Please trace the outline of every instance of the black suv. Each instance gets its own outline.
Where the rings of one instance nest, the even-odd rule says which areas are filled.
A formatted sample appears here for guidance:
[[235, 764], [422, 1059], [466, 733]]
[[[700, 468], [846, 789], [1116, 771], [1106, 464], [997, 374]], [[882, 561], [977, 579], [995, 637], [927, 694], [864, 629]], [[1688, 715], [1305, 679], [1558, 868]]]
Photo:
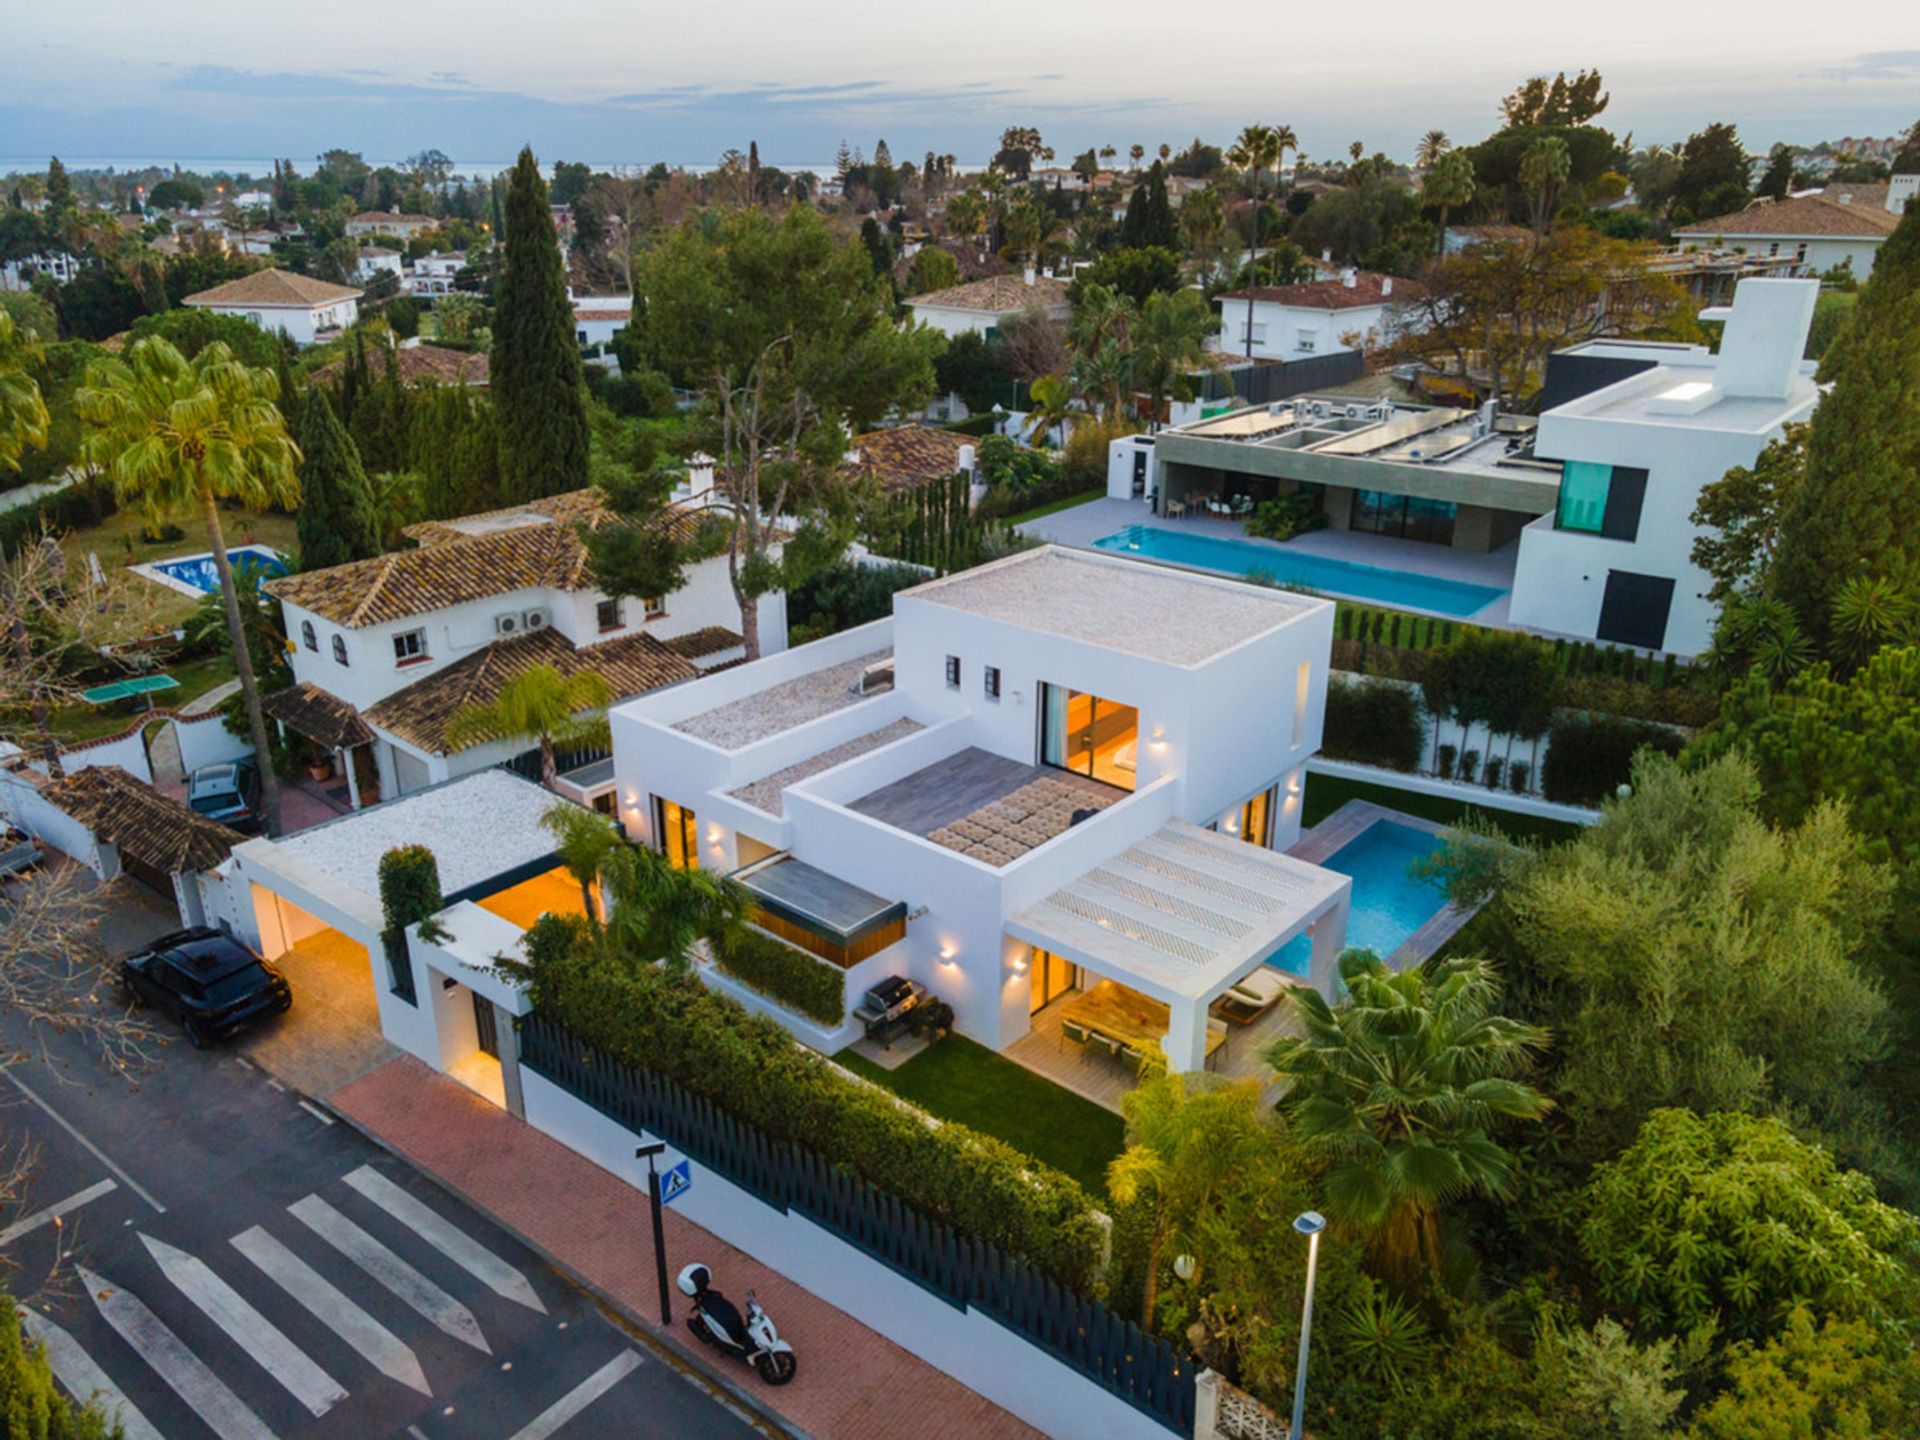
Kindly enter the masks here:
[[292, 993], [285, 979], [245, 946], [223, 931], [202, 927], [172, 932], [122, 961], [122, 979], [138, 1003], [150, 1004], [181, 1022], [190, 1041], [199, 1049], [230, 1036], [263, 1017], [290, 1009]]

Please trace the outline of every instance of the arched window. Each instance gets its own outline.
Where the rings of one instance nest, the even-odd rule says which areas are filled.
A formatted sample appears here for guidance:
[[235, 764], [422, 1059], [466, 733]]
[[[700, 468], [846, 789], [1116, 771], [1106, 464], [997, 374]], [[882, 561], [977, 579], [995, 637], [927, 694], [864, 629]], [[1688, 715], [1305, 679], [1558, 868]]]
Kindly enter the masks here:
[[339, 665], [344, 666], [349, 664], [346, 644], [343, 637], [335, 634], [332, 638], [332, 647], [333, 657]]
[[318, 651], [316, 632], [312, 622], [302, 620], [301, 625], [301, 635], [304, 647], [312, 651]]

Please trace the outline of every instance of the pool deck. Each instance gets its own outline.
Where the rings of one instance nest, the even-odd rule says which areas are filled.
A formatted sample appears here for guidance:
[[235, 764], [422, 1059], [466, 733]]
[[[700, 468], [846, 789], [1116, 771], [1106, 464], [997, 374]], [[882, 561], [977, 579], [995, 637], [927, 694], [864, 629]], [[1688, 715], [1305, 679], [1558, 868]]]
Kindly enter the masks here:
[[[1286, 852], [1289, 856], [1321, 865], [1376, 824], [1386, 822], [1440, 837], [1449, 827], [1433, 821], [1387, 808], [1366, 800], [1353, 799], [1308, 831]], [[1385, 960], [1396, 972], [1422, 962], [1438, 952], [1475, 914], [1478, 908], [1463, 910], [1449, 903], [1427, 920]]]
[[1284, 544], [1247, 536], [1241, 520], [1209, 515], [1194, 515], [1172, 520], [1155, 517], [1144, 501], [1103, 498], [1027, 522], [1019, 527], [1021, 532], [1052, 543], [1087, 549], [1096, 548], [1095, 542], [1129, 526], [1145, 525], [1179, 534], [1235, 541], [1252, 547], [1269, 547], [1279, 554], [1304, 555], [1421, 576], [1489, 587], [1504, 593], [1468, 618], [1477, 624], [1506, 627], [1519, 543], [1517, 539], [1491, 553], [1476, 553], [1433, 544], [1331, 529], [1306, 533]]
[[[131, 572], [179, 593], [198, 599], [218, 592], [218, 586], [207, 590], [167, 572], [164, 567], [171, 565], [191, 564], [212, 560], [212, 551], [173, 556], [132, 566]], [[264, 555], [283, 568], [278, 573], [285, 574], [285, 556], [281, 552], [263, 544], [249, 543], [228, 547], [229, 564], [236, 565]]]

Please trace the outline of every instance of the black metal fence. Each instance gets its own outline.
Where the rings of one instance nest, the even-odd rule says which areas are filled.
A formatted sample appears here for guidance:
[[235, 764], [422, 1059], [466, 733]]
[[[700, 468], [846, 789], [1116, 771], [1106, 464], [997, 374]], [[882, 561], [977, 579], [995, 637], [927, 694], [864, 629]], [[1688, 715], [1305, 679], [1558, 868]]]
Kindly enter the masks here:
[[1339, 386], [1364, 377], [1366, 360], [1359, 351], [1340, 351], [1276, 364], [1238, 364], [1204, 374], [1200, 396], [1203, 402], [1217, 402], [1237, 395], [1247, 405], [1268, 404], [1311, 391]]
[[[611, 749], [596, 747], [583, 747], [574, 749], [556, 748], [556, 772], [562, 774], [576, 768], [611, 758]], [[498, 763], [497, 768], [510, 770], [526, 779], [539, 784], [542, 777], [541, 750], [536, 747]]]
[[801, 1214], [958, 1309], [976, 1309], [1176, 1433], [1191, 1435], [1195, 1400], [1195, 1369], [1165, 1342], [999, 1250], [928, 1219], [899, 1200], [792, 1142], [774, 1139], [665, 1077], [594, 1052], [564, 1028], [534, 1013], [521, 1022], [521, 1062], [579, 1100], [630, 1129], [654, 1134], [775, 1208]]

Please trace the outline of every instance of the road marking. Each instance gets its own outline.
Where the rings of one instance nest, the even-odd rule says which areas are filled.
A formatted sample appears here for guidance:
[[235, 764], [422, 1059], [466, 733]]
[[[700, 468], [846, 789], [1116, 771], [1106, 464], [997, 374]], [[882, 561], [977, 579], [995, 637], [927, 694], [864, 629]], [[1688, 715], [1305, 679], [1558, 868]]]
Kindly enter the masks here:
[[420, 1236], [427, 1243], [503, 1297], [545, 1315], [547, 1309], [523, 1273], [505, 1262], [458, 1227], [368, 1164], [343, 1177], [346, 1184]]
[[318, 1107], [303, 1099], [298, 1102], [299, 1106], [327, 1126], [331, 1126], [336, 1123], [334, 1118]]
[[414, 1440], [428, 1440], [428, 1437], [415, 1425], [409, 1425], [405, 1433]]
[[92, 1142], [17, 1076], [11, 1068], [3, 1072], [8, 1080], [99, 1161], [123, 1184], [159, 1213], [164, 1214], [167, 1209]]
[[230, 1243], [374, 1367], [392, 1379], [430, 1397], [432, 1393], [418, 1359], [410, 1347], [258, 1225], [231, 1238]]
[[111, 1284], [85, 1267], [75, 1267], [101, 1316], [222, 1440], [278, 1440], [264, 1422], [136, 1296]]
[[317, 1418], [348, 1395], [346, 1391], [235, 1290], [196, 1257], [142, 1233], [142, 1241], [168, 1279], [250, 1356]]
[[0, 1248], [15, 1240], [117, 1189], [117, 1182], [108, 1178], [29, 1215], [0, 1230]]
[[473, 1314], [462, 1304], [318, 1195], [309, 1195], [287, 1207], [293, 1215], [440, 1330], [490, 1355], [491, 1351]]
[[160, 1433], [113, 1383], [71, 1335], [36, 1312], [22, 1307], [19, 1314], [29, 1336], [42, 1347], [54, 1375], [74, 1399], [82, 1403], [96, 1398], [110, 1425], [117, 1414], [125, 1440], [164, 1440]]
[[281, 1082], [274, 1078], [268, 1077], [265, 1082], [269, 1087], [274, 1089], [279, 1092], [284, 1093], [286, 1089], [285, 1085]]
[[642, 1357], [634, 1350], [625, 1350], [615, 1357], [513, 1436], [511, 1440], [547, 1440], [568, 1422], [578, 1415], [626, 1376], [642, 1364]]

